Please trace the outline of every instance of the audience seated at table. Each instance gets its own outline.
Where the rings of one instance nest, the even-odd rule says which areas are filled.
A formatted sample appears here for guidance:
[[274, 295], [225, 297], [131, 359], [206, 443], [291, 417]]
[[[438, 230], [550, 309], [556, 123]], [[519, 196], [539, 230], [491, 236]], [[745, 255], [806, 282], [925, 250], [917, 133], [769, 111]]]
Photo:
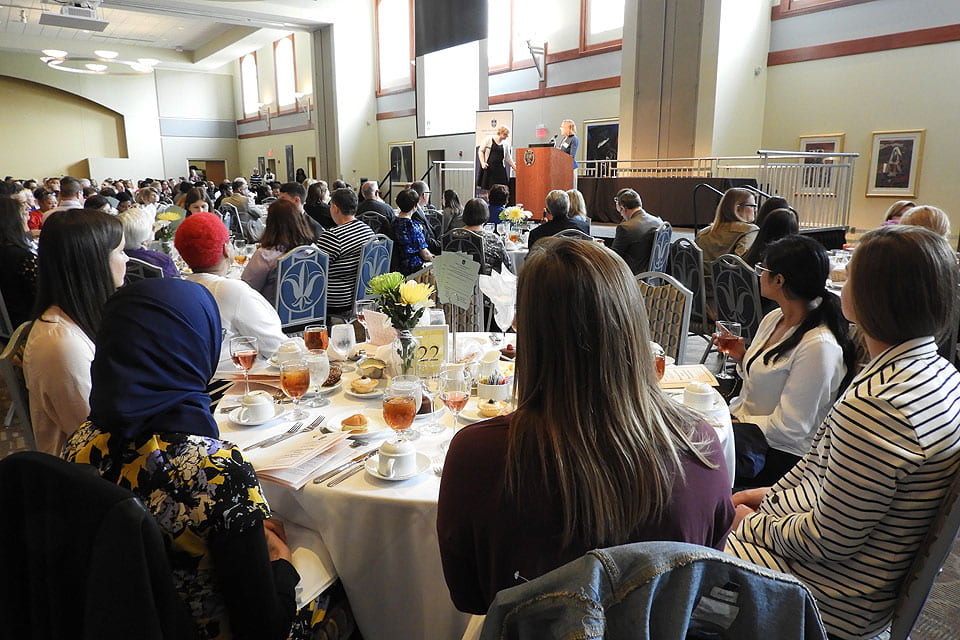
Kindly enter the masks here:
[[397, 265], [397, 270], [403, 274], [408, 275], [420, 269], [424, 263], [432, 261], [434, 256], [427, 246], [428, 224], [412, 217], [420, 199], [419, 193], [412, 189], [407, 189], [400, 192], [396, 198], [399, 211], [392, 223], [392, 232], [394, 240], [394, 254]]
[[72, 210], [53, 214], [45, 221], [38, 256], [38, 291], [33, 315], [34, 321], [25, 346], [24, 372], [29, 393], [31, 420], [38, 450], [55, 455], [59, 454], [68, 436], [74, 432], [89, 413], [90, 367], [95, 351], [94, 341], [101, 319], [105, 302], [123, 282], [127, 258], [123, 251], [124, 243], [122, 225], [115, 217], [99, 211], [87, 210]]
[[617, 255], [594, 242], [551, 237], [530, 254], [518, 279], [516, 412], [463, 428], [451, 441], [441, 481], [437, 525], [444, 574], [455, 606], [462, 611], [484, 614], [497, 591], [537, 577], [580, 556], [590, 549], [646, 540], [674, 540], [722, 548], [733, 516], [728, 473], [714, 429], [659, 391], [644, 306], [632, 273]]
[[369, 211], [373, 211], [385, 217], [389, 221], [394, 219], [395, 215], [392, 207], [383, 200], [379, 189], [379, 185], [377, 181], [367, 181], [362, 184], [360, 192], [361, 199], [358, 203], [356, 211], [357, 215]]
[[849, 278], [842, 291], [843, 314], [863, 332], [872, 360], [854, 378], [841, 400], [831, 409], [803, 458], [775, 485], [734, 494], [739, 525], [728, 538], [727, 551], [742, 558], [795, 575], [813, 591], [826, 628], [834, 639], [871, 639], [888, 624], [905, 575], [960, 465], [960, 372], [938, 355], [935, 339], [952, 320], [957, 274], [955, 253], [942, 237], [918, 226], [892, 225], [869, 231], [862, 238], [848, 266]]
[[163, 277], [179, 277], [180, 273], [171, 257], [165, 253], [144, 248], [145, 243], [153, 237], [154, 218], [149, 212], [137, 207], [131, 207], [118, 214], [117, 218], [122, 222], [124, 233], [124, 250], [128, 257], [138, 259], [162, 269]]
[[324, 232], [324, 227], [306, 213], [304, 205], [307, 195], [307, 189], [297, 182], [289, 182], [282, 184], [278, 184], [277, 191], [278, 195], [277, 198], [293, 203], [296, 207], [310, 231], [315, 242]]
[[411, 183], [410, 188], [418, 194], [419, 198], [417, 205], [411, 215], [412, 219], [423, 224], [426, 243], [430, 252], [436, 255], [441, 252], [441, 247], [438, 235], [442, 226], [442, 221], [434, 227], [430, 218], [428, 218], [428, 212], [435, 212], [442, 217], [442, 213], [436, 210], [430, 201], [430, 197], [431, 193], [429, 185], [423, 181], [415, 181]]
[[331, 216], [329, 204], [329, 193], [326, 181], [317, 181], [310, 185], [307, 190], [307, 197], [304, 207], [305, 212], [325, 229], [329, 229], [336, 226]]
[[753, 192], [743, 188], [731, 188], [726, 191], [716, 210], [714, 221], [696, 234], [695, 242], [702, 250], [705, 269], [709, 272], [709, 265], [723, 254], [743, 255], [750, 247], [756, 238], [758, 227], [753, 224], [757, 207]]
[[373, 238], [374, 234], [370, 227], [355, 218], [355, 211], [357, 204], [357, 195], [351, 189], [339, 189], [332, 194], [330, 209], [333, 219], [337, 225], [320, 236], [317, 245], [329, 258], [329, 270], [327, 294], [327, 305], [328, 313], [344, 313], [350, 310], [355, 297], [359, 264], [363, 246]]
[[900, 200], [890, 205], [885, 213], [884, 218], [883, 225], [895, 224], [899, 224], [902, 216], [907, 210], [916, 206], [914, 202], [906, 200]]
[[484, 230], [483, 225], [489, 217], [487, 204], [482, 199], [476, 198], [468, 201], [463, 210], [462, 216], [463, 228], [481, 235], [483, 243], [485, 264], [481, 268], [481, 273], [488, 274], [493, 270], [502, 271], [504, 266], [513, 272], [513, 264], [500, 236], [490, 231]]
[[192, 271], [187, 279], [202, 285], [210, 291], [217, 303], [224, 331], [220, 361], [222, 367], [231, 368], [229, 347], [231, 338], [238, 336], [252, 336], [258, 338], [258, 347], [263, 357], [269, 357], [275, 353], [286, 338], [281, 329], [281, 322], [275, 308], [261, 295], [240, 279], [226, 277], [234, 258], [234, 249], [224, 224], [215, 214], [203, 212], [189, 217], [178, 227], [175, 238], [175, 247]]
[[794, 212], [794, 214], [799, 220], [799, 217], [793, 207], [791, 207], [786, 199], [778, 196], [773, 196], [765, 199], [757, 209], [754, 224], [760, 227], [767, 216], [772, 212], [778, 209], [787, 209]]
[[570, 201], [570, 209], [569, 216], [571, 220], [579, 224], [586, 225], [586, 229], [585, 233], [589, 234], [590, 222], [584, 198], [581, 192], [576, 189], [571, 189], [566, 191]]
[[12, 327], [16, 327], [29, 319], [35, 299], [37, 283], [37, 258], [32, 249], [32, 244], [27, 230], [26, 219], [21, 202], [4, 195], [0, 200], [0, 289]]
[[43, 220], [45, 222], [55, 212], [76, 209], [82, 209], [84, 206], [84, 199], [82, 195], [83, 188], [79, 180], [70, 176], [65, 176], [56, 183], [58, 187], [57, 192], [59, 203], [56, 207], [45, 212]]
[[30, 212], [28, 223], [28, 227], [34, 237], [39, 236], [46, 213], [51, 211], [57, 207], [58, 202], [56, 194], [41, 187], [34, 192], [35, 199], [37, 203], [37, 209]]
[[849, 336], [849, 324], [841, 312], [839, 298], [826, 290], [825, 284], [829, 271], [829, 259], [823, 246], [809, 237], [792, 235], [771, 244], [762, 263], [758, 267], [761, 295], [775, 303], [776, 308], [764, 317], [749, 348], [740, 340], [727, 354], [738, 363], [738, 372], [744, 381], [741, 392], [730, 404], [731, 415], [742, 423], [734, 425], [738, 446], [738, 460], [747, 453], [753, 453], [752, 464], [738, 466], [735, 487], [770, 486], [777, 481], [808, 451], [817, 429], [853, 375], [856, 358], [855, 350]]
[[251, 220], [257, 220], [261, 218], [261, 213], [254, 205], [250, 197], [246, 181], [241, 179], [236, 179], [232, 185], [232, 194], [225, 197], [221, 200], [221, 205], [225, 203], [236, 207], [240, 222], [248, 222]]
[[784, 237], [799, 234], [798, 218], [796, 212], [787, 208], [778, 208], [765, 213], [762, 220], [758, 217], [758, 223], [759, 229], [752, 245], [742, 256], [745, 262], [752, 267], [763, 259], [770, 244]]
[[[462, 228], [464, 225], [462, 216], [463, 210], [459, 196], [455, 190], [448, 189], [443, 192], [443, 206], [442, 213], [443, 217], [442, 232], [444, 234], [452, 228]], [[484, 219], [483, 224], [489, 221]]]
[[91, 368], [90, 418], [72, 435], [62, 455], [68, 461], [90, 465], [106, 480], [133, 491], [153, 515], [165, 539], [175, 587], [194, 617], [198, 638], [288, 638], [296, 610], [295, 588], [299, 580], [282, 528], [273, 521], [254, 470], [237, 447], [220, 439], [218, 427], [210, 412], [206, 387], [219, 362], [220, 326], [216, 302], [202, 286], [184, 280], [163, 278], [142, 280], [125, 287], [107, 302], [97, 339], [98, 351]]
[[569, 218], [570, 200], [566, 192], [559, 190], [552, 190], [545, 197], [544, 222], [530, 231], [527, 242], [528, 249], [532, 249], [537, 241], [569, 229], [577, 229], [589, 234], [589, 225], [584, 230], [584, 225]]
[[282, 255], [298, 246], [309, 245], [314, 241], [313, 234], [306, 221], [306, 217], [301, 213], [295, 204], [285, 200], [278, 200], [269, 205], [266, 225], [258, 248], [246, 266], [241, 277], [243, 281], [249, 284], [255, 290], [260, 292], [271, 305], [275, 305], [277, 289], [277, 262]]
[[509, 202], [510, 194], [508, 186], [501, 184], [495, 184], [490, 187], [487, 198], [489, 207], [489, 218], [488, 222], [494, 224], [499, 224], [501, 221], [499, 216]]
[[905, 211], [900, 220], [900, 224], [919, 226], [927, 228], [947, 239], [949, 238], [951, 228], [949, 219], [946, 213], [938, 207], [926, 205], [919, 205], [911, 208]]
[[186, 195], [183, 201], [183, 207], [187, 212], [187, 216], [204, 211], [209, 211], [210, 205], [207, 201], [208, 197], [203, 189], [193, 187], [187, 191]]
[[616, 227], [614, 240], [611, 248], [624, 259], [634, 274], [638, 274], [648, 270], [658, 227], [664, 223], [662, 219], [646, 212], [642, 207], [641, 198], [635, 190], [627, 188], [619, 191], [615, 199], [615, 207], [624, 220]]

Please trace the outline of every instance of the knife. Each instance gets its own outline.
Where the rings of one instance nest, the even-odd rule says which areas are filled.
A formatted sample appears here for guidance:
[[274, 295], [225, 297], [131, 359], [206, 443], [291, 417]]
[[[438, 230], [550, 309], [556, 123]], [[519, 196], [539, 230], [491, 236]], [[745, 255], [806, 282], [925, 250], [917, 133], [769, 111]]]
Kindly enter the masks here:
[[348, 471], [339, 477], [326, 484], [327, 487], [331, 487], [335, 486], [364, 469], [364, 465], [361, 464]]
[[374, 454], [376, 450], [364, 453], [349, 461], [319, 476], [312, 481], [316, 484], [319, 484], [328, 479], [346, 470], [353, 465], [361, 463]]

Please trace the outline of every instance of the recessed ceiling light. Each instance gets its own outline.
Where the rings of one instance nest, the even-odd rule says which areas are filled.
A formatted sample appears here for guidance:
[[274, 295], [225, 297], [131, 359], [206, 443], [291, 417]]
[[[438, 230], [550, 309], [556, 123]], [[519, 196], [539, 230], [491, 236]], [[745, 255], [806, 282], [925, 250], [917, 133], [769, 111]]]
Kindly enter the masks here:
[[55, 58], [62, 58], [67, 56], [68, 52], [61, 50], [50, 49], [42, 50], [42, 52], [47, 56]]
[[106, 71], [108, 67], [102, 64], [94, 64], [89, 63], [84, 66], [91, 71], [98, 72]]
[[116, 58], [119, 54], [115, 51], [103, 50], [95, 50], [94, 53], [97, 56], [101, 58], [110, 59]]

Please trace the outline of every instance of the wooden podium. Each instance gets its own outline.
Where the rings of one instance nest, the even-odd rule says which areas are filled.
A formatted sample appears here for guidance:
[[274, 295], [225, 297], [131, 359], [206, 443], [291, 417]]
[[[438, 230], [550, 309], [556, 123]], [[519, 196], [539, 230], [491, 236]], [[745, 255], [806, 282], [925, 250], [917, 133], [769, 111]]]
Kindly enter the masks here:
[[546, 195], [552, 190], [557, 189], [565, 191], [574, 188], [574, 172], [573, 157], [553, 147], [531, 147], [517, 149], [515, 162], [517, 169], [515, 202], [524, 204], [524, 208], [532, 212], [535, 219], [542, 218]]

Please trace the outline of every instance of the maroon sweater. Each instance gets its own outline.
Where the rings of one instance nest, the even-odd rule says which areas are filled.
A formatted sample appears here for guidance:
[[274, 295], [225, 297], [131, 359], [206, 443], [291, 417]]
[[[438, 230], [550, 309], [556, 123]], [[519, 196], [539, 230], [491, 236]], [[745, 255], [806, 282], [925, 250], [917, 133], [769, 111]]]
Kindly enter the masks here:
[[[523, 582], [513, 577], [516, 572], [524, 579], [531, 580], [581, 556], [596, 546], [577, 539], [566, 549], [561, 548], [562, 530], [562, 508], [558, 491], [543, 491], [541, 495], [527, 497], [522, 504], [503, 490], [510, 415], [467, 426], [453, 438], [445, 463], [440, 490], [437, 527], [444, 574], [454, 604], [461, 611], [478, 614], [485, 613], [497, 592]], [[713, 440], [714, 445], [707, 458], [718, 467], [712, 470], [687, 457], [680, 458], [687, 478], [685, 482], [678, 479], [673, 489], [670, 504], [660, 522], [655, 524], [638, 523], [637, 529], [625, 543], [657, 540], [686, 542], [723, 549], [734, 515], [728, 475], [720, 446], [711, 426], [703, 424], [697, 426], [699, 438]], [[531, 460], [530, 464], [539, 469], [539, 461]]]

